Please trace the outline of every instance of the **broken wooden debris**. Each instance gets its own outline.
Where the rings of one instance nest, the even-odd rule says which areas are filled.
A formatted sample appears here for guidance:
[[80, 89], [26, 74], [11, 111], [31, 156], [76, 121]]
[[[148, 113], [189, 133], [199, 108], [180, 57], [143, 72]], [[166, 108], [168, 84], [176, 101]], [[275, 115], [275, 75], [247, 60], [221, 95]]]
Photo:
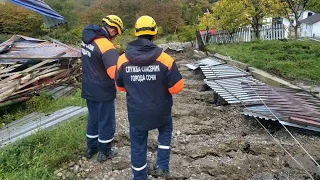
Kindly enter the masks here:
[[[73, 80], [81, 75], [81, 65], [78, 60], [80, 57], [80, 51], [64, 44], [53, 39], [49, 39], [53, 42], [27, 37], [25, 36], [16, 35], [0, 45], [0, 107], [25, 100], [26, 100], [39, 92], [49, 86], [54, 87], [63, 84], [73, 84]], [[59, 95], [55, 97], [61, 97]]]

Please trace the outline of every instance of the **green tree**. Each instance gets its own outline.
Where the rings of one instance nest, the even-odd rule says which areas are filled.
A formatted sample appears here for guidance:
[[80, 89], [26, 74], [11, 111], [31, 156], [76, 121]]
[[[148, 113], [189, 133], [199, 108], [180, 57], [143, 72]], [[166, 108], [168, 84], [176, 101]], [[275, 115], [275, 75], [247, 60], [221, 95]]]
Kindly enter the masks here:
[[44, 23], [43, 22], [42, 18], [36, 13], [8, 2], [4, 2], [0, 7], [0, 34], [19, 34], [29, 36], [40, 36], [44, 34], [46, 32], [42, 31], [41, 25]]
[[82, 0], [80, 4], [78, 0], [45, 0], [45, 1], [50, 7], [63, 16], [68, 23], [64, 25], [57, 27], [49, 29], [48, 35], [53, 38], [57, 39], [63, 42], [64, 43], [73, 44], [77, 44], [82, 41], [81, 40], [81, 33], [84, 26], [84, 21], [82, 18], [82, 13], [89, 7], [84, 4], [91, 2]]
[[200, 20], [199, 25], [199, 29], [202, 30], [206, 29], [207, 27], [211, 28], [209, 29], [216, 28], [216, 21], [213, 14], [211, 13], [206, 13], [200, 18], [199, 18]]
[[173, 33], [175, 32], [178, 27], [178, 26], [183, 24], [183, 20], [181, 17], [181, 12], [178, 5], [177, 5], [175, 1], [169, 0], [164, 0], [160, 1], [156, 0], [140, 0], [141, 4], [140, 6], [140, 10], [137, 12], [136, 17], [138, 17], [144, 15], [148, 15], [154, 18], [158, 25], [162, 27], [163, 31], [164, 34]]
[[69, 28], [70, 27], [74, 27], [78, 26], [81, 22], [81, 18], [80, 13], [81, 12], [84, 10], [85, 10], [85, 6], [77, 0], [44, 0], [50, 7], [63, 16], [68, 23]]
[[320, 1], [318, 0], [310, 0], [307, 6], [307, 9], [314, 11], [318, 13], [320, 13]]
[[[180, 10], [181, 8], [182, 14], [182, 18], [185, 23], [185, 25], [195, 25], [199, 23], [199, 18], [198, 20], [199, 15], [201, 18], [203, 14], [211, 10], [212, 4], [207, 0], [177, 0]], [[215, 1], [211, 1], [212, 3]]]
[[179, 32], [178, 37], [180, 41], [187, 42], [191, 42], [192, 46], [194, 45], [194, 42], [196, 38], [196, 34], [197, 26], [187, 25], [185, 26], [183, 26], [179, 28]]
[[270, 17], [278, 14], [280, 7], [278, 0], [221, 0], [213, 6], [213, 15], [217, 22], [217, 28], [221, 30], [235, 31], [240, 27], [251, 25], [254, 31], [256, 39], [259, 39], [260, 35], [260, 28], [263, 24], [263, 20], [267, 17]]
[[232, 32], [236, 30], [240, 27], [247, 25], [247, 15], [244, 13], [245, 9], [244, 3], [239, 1], [241, 0], [220, 0], [219, 2], [215, 4], [212, 8], [213, 13], [213, 17], [216, 22], [217, 29], [220, 30], [225, 30], [230, 31]]
[[[289, 20], [293, 20], [295, 21], [295, 25], [293, 22], [294, 21], [290, 21], [291, 26], [294, 28], [295, 34], [295, 39], [299, 38], [298, 37], [298, 29], [300, 26], [299, 18], [300, 18], [303, 12], [304, 11], [305, 11], [307, 6], [309, 2], [309, 0], [282, 0], [281, 3], [282, 7], [282, 11]], [[317, 1], [314, 1], [315, 5], [316, 4], [315, 2]]]
[[263, 20], [268, 17], [278, 16], [279, 15], [279, 11], [281, 8], [281, 6], [278, 0], [240, 0], [240, 3], [243, 3], [245, 10], [244, 12], [246, 13], [248, 22], [252, 27], [254, 31], [255, 35], [255, 36], [258, 40], [260, 36], [260, 32], [259, 28], [263, 25]]

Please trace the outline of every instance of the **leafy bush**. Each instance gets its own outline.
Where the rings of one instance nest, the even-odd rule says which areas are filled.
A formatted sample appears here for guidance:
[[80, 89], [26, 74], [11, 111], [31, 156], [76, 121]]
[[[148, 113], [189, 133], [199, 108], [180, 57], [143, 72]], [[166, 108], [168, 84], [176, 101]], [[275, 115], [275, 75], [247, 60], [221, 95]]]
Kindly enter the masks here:
[[195, 42], [196, 36], [196, 31], [197, 27], [195, 26], [189, 25], [187, 26], [183, 26], [179, 28], [179, 30], [178, 37], [180, 41], [187, 42], [191, 42], [193, 44], [194, 40]]
[[8, 34], [0, 34], [0, 43], [1, 43], [7, 40], [12, 36]]

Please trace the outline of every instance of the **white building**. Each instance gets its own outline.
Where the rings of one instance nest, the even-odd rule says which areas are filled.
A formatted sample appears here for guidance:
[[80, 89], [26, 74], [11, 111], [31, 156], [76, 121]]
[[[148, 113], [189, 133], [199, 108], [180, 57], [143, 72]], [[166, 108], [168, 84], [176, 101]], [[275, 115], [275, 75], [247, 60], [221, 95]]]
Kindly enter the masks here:
[[313, 15], [308, 17], [300, 21], [301, 25], [301, 29], [300, 27], [301, 33], [301, 37], [315, 37], [319, 38], [320, 36], [320, 14], [315, 14]]
[[[289, 27], [291, 26], [290, 21], [291, 21], [293, 26], [297, 25], [296, 24], [295, 17], [294, 19], [293, 13], [290, 17], [290, 19], [282, 17], [274, 18], [270, 17], [263, 20], [264, 25], [271, 26], [269, 25], [276, 24], [283, 24], [285, 28], [285, 38], [289, 38], [288, 37], [290, 33], [289, 31], [290, 31]], [[298, 21], [300, 21], [309, 17], [317, 13], [314, 12], [309, 10], [305, 10], [307, 11], [303, 11], [301, 15], [298, 19]], [[300, 30], [301, 32], [301, 29]]]

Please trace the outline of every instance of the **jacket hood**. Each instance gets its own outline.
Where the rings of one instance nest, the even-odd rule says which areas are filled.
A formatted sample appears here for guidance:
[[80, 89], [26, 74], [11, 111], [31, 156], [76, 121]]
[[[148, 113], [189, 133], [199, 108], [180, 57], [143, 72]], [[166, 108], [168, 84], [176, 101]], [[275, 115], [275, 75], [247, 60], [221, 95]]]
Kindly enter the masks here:
[[159, 57], [162, 52], [162, 49], [160, 48], [151, 41], [147, 39], [143, 38], [139, 38], [129, 43], [126, 50], [125, 54], [127, 58], [132, 64], [137, 65], [149, 65], [153, 63]]
[[89, 25], [85, 27], [82, 33], [82, 40], [85, 44], [89, 44], [95, 39], [104, 37], [108, 39], [110, 39], [108, 33], [101, 28], [100, 26], [96, 25]]

